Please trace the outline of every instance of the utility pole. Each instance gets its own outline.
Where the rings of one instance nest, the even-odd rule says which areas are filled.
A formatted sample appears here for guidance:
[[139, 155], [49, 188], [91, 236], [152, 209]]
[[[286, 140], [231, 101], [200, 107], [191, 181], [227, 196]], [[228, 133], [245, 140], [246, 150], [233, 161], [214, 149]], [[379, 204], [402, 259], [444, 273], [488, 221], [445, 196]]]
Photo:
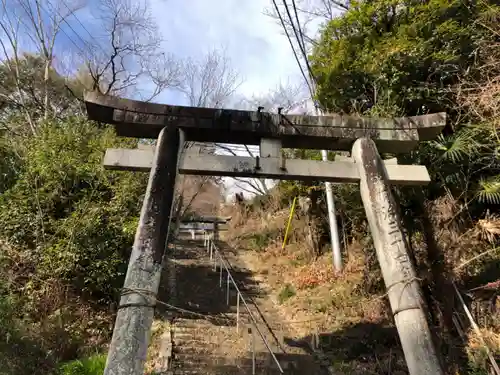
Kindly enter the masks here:
[[[326, 193], [327, 201], [327, 205], [329, 220], [330, 230], [330, 234], [332, 249], [332, 257], [334, 266], [336, 271], [338, 272], [342, 271], [342, 257], [339, 238], [338, 226], [336, 218], [335, 205], [333, 196], [332, 185], [330, 182], [325, 182]], [[328, 155], [326, 149], [321, 151], [323, 161], [328, 161]]]
[[386, 168], [377, 150], [375, 143], [370, 138], [360, 138], [353, 143], [352, 156], [359, 172], [361, 196], [372, 235], [377, 255], [380, 265], [392, 311], [403, 349], [410, 375], [442, 375], [443, 373], [432, 339], [425, 312], [425, 306], [420, 285], [414, 268], [410, 260], [408, 243], [403, 233], [402, 222], [399, 213], [398, 207], [390, 188]]
[[168, 126], [161, 130], [155, 149], [148, 184], [141, 211], [139, 224], [137, 229], [115, 323], [112, 339], [109, 350], [104, 375], [143, 375], [147, 351], [162, 268], [163, 256], [166, 244], [171, 219], [179, 152], [180, 140], [180, 130], [173, 126]]
[[[337, 272], [341, 272], [343, 267], [342, 260], [342, 256], [339, 237], [338, 228], [336, 217], [335, 205], [333, 196], [332, 185], [330, 182], [325, 182], [325, 186], [327, 201], [327, 206], [329, 221], [330, 231], [330, 235], [332, 250], [332, 258], [334, 267]], [[323, 161], [328, 161], [328, 154], [327, 150], [322, 150], [321, 153]], [[315, 102], [315, 109], [316, 115], [324, 115]]]

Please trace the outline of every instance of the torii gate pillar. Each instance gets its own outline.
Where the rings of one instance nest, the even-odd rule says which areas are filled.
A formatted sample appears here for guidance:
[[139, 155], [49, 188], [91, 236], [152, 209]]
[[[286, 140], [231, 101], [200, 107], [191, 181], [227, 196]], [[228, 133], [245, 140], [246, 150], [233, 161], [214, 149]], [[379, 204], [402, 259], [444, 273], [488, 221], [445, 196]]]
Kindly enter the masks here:
[[404, 235], [403, 228], [398, 206], [390, 189], [385, 165], [380, 157], [375, 144], [371, 139], [361, 138], [355, 141], [352, 151], [352, 156], [359, 171], [360, 179], [360, 191], [368, 222], [387, 291], [393, 315], [402, 345], [405, 357], [410, 374], [427, 375], [439, 375], [443, 374], [426, 317], [425, 306], [420, 285], [413, 265], [410, 260], [408, 243]]
[[177, 165], [181, 134], [179, 129], [171, 126], [163, 129], [159, 135], [138, 225], [121, 296], [104, 374], [106, 375], [142, 374], [144, 370], [150, 333], [159, 285], [163, 259], [171, 218], [171, 211], [174, 194]]

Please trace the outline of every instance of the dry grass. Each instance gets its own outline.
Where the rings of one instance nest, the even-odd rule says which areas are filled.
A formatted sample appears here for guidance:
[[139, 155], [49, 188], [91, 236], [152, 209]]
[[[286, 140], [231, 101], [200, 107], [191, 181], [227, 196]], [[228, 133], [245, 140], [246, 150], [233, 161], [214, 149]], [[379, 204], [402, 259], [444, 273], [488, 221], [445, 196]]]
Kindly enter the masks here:
[[373, 265], [367, 263], [367, 255], [362, 245], [354, 241], [347, 250], [343, 272], [337, 275], [333, 270], [330, 251], [317, 257], [305, 243], [305, 219], [295, 217], [292, 224], [292, 235], [287, 246], [282, 249], [282, 238], [276, 238], [264, 247], [257, 249], [249, 245], [248, 237], [256, 233], [269, 232], [276, 232], [285, 225], [289, 215], [286, 209], [270, 215], [265, 213], [261, 216], [254, 214], [241, 215], [241, 220], [226, 235], [226, 240], [239, 250], [238, 257], [254, 274], [257, 282], [267, 292], [281, 316], [281, 322], [272, 326], [275, 333], [280, 337], [290, 336], [311, 343], [318, 342], [330, 363], [334, 372], [350, 374], [397, 373], [405, 369], [404, 361], [395, 330], [390, 322], [384, 294], [371, 291], [369, 285], [380, 283], [380, 275], [378, 270], [367, 272]]
[[[364, 292], [363, 284], [365, 276], [365, 257], [362, 247], [356, 243], [350, 244], [343, 274], [336, 275], [332, 266], [330, 253], [316, 257], [305, 244], [305, 219], [295, 217], [292, 222], [290, 242], [283, 250], [281, 238], [270, 242], [265, 248], [257, 251], [248, 245], [247, 236], [264, 231], [270, 231], [284, 228], [288, 219], [289, 212], [283, 210], [277, 212], [270, 217], [264, 213], [264, 219], [256, 215], [248, 215], [232, 228], [228, 241], [238, 248], [244, 247], [251, 250], [240, 254], [246, 265], [259, 274], [259, 279], [273, 291], [273, 297], [279, 305], [282, 313], [290, 323], [297, 334], [315, 331], [329, 331], [348, 323], [363, 321], [375, 322], [385, 318], [382, 298], [371, 296]], [[294, 292], [284, 299], [279, 296], [291, 288]]]
[[497, 215], [488, 215], [484, 219], [480, 219], [477, 224], [475, 228], [477, 235], [484, 241], [486, 241], [493, 245], [495, 244], [500, 236], [500, 217]]
[[475, 332], [471, 329], [468, 334], [467, 351], [470, 363], [477, 368], [489, 368], [489, 361], [485, 345], [487, 346], [493, 356], [497, 359], [500, 355], [500, 333], [488, 329], [480, 329], [480, 335]]
[[[445, 267], [456, 280], [468, 279], [478, 275], [484, 270], [487, 263], [500, 261], [500, 251], [494, 250], [500, 235], [500, 217], [488, 214], [483, 218], [474, 223], [471, 222], [466, 210], [450, 197], [442, 197], [434, 201], [428, 202], [427, 206], [434, 230], [434, 239], [442, 252], [445, 263]], [[420, 243], [416, 247], [425, 248], [426, 244]]]
[[[349, 352], [360, 346], [372, 347], [375, 341], [380, 341], [384, 337], [397, 337], [383, 290], [380, 272], [371, 249], [367, 252], [360, 243], [354, 241], [348, 246], [343, 273], [338, 275], [333, 272], [330, 252], [318, 257], [305, 244], [305, 219], [294, 217], [288, 245], [282, 249], [282, 236], [277, 236], [259, 248], [251, 245], [249, 238], [257, 234], [268, 233], [283, 233], [289, 214], [288, 210], [269, 212], [236, 212], [237, 220], [228, 234], [230, 243], [236, 248], [248, 250], [240, 252], [240, 256], [248, 267], [258, 275], [258, 280], [271, 294], [288, 326], [288, 330], [301, 337], [329, 333], [353, 338], [334, 349], [333, 359], [342, 357], [339, 353]], [[495, 248], [500, 234], [500, 218], [491, 214], [476, 222], [471, 222], [467, 209], [448, 197], [442, 197], [426, 204], [433, 232], [433, 238], [444, 262], [441, 273], [457, 282], [464, 291], [473, 287], [471, 283], [491, 275], [484, 273], [490, 266], [500, 261], [500, 252]], [[376, 373], [388, 373], [396, 360], [400, 369], [404, 369], [402, 353], [398, 352], [398, 360], [391, 359], [393, 354], [400, 350], [397, 342], [392, 344], [395, 351], [381, 353], [373, 366], [354, 360], [347, 365], [343, 359], [337, 363], [345, 373], [362, 373], [360, 366]], [[420, 231], [411, 238], [422, 278], [433, 280], [429, 244], [425, 242], [425, 236]], [[491, 350], [498, 351], [498, 325], [490, 323], [481, 325], [487, 328]], [[479, 365], [482, 360], [481, 349], [470, 340], [467, 350], [470, 363]], [[484, 287], [497, 286], [496, 278]], [[480, 314], [492, 314], [486, 310]], [[500, 313], [500, 305], [495, 309]], [[373, 350], [378, 351], [376, 343]]]

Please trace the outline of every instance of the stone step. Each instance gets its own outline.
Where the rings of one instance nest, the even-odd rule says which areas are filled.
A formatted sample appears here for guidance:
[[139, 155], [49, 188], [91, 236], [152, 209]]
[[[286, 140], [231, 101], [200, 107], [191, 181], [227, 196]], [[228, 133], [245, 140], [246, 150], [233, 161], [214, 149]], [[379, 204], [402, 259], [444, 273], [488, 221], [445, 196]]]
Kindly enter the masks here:
[[[200, 369], [189, 369], [183, 370], [177, 369], [172, 372], [173, 375], [253, 375], [252, 368], [240, 368], [231, 366], [223, 367], [206, 368]], [[282, 375], [281, 371], [267, 368], [263, 369], [256, 369], [255, 375]], [[285, 372], [285, 374], [290, 375], [302, 375], [308, 373], [303, 373]]]
[[[187, 242], [177, 247], [174, 258], [177, 267], [192, 267], [199, 275], [199, 280], [184, 276], [175, 280], [176, 298], [176, 306], [201, 314], [218, 314], [215, 318], [206, 317], [188, 318], [188, 315], [177, 315], [172, 327], [172, 357], [171, 365], [172, 375], [189, 375], [193, 374], [216, 375], [252, 375], [251, 336], [248, 332], [250, 317], [244, 306], [240, 304], [239, 333], [236, 329], [236, 292], [233, 285], [230, 289], [230, 304], [226, 305], [226, 274], [223, 270], [222, 288], [219, 284], [220, 270], [213, 272], [213, 264], [201, 242]], [[230, 271], [235, 279], [249, 306], [251, 312], [259, 324], [259, 328], [273, 350], [279, 351], [273, 336], [262, 321], [257, 308], [253, 305], [252, 300], [259, 306], [265, 307], [259, 311], [267, 319], [277, 318], [276, 311], [271, 311], [270, 305], [265, 303], [257, 288], [248, 276], [249, 271], [243, 267], [232, 267]], [[256, 375], [277, 375], [281, 373], [265, 346], [255, 327]], [[316, 374], [314, 367], [308, 366], [310, 359], [299, 356], [287, 355], [280, 357], [276, 354], [285, 374]], [[300, 364], [301, 372], [296, 372], [291, 369]], [[276, 337], [282, 342], [282, 333], [275, 332]], [[268, 321], [271, 327], [277, 326], [272, 321]]]
[[[215, 350], [208, 348], [205, 350], [198, 348], [192, 348], [182, 347], [182, 350], [173, 350], [174, 356], [177, 358], [224, 358], [229, 361], [233, 361], [233, 358], [224, 357], [224, 354], [214, 348]], [[273, 361], [269, 353], [267, 352], [262, 352], [258, 351], [260, 352], [256, 352], [256, 359], [264, 361]], [[248, 356], [251, 358], [251, 348], [241, 348], [240, 351], [241, 356], [236, 358], [240, 359]], [[279, 360], [281, 364], [281, 362], [286, 362], [283, 360]]]
[[218, 332], [228, 334], [233, 334], [236, 336], [242, 336], [247, 332], [243, 328], [239, 328], [238, 333], [236, 326], [223, 326], [219, 327], [209, 326], [199, 326], [197, 327], [176, 327], [171, 331], [179, 337], [196, 337], [200, 335], [204, 335], [204, 334], [209, 332], [213, 333]]
[[[246, 358], [240, 358], [236, 359], [212, 355], [209, 354], [201, 356], [194, 354], [180, 353], [175, 355], [176, 363], [199, 364], [211, 364], [232, 365], [236, 363], [241, 364], [247, 365], [251, 365], [252, 361], [250, 353], [246, 354], [250, 357]], [[256, 362], [259, 366], [270, 365], [276, 365], [272, 359], [265, 353], [256, 353]]]
[[[188, 328], [193, 327], [204, 327], [209, 326], [226, 327], [230, 327], [230, 325], [214, 324], [208, 319], [194, 318], [196, 319], [177, 318], [175, 324], [176, 327], [184, 327]], [[218, 317], [214, 317], [213, 320], [223, 322], [224, 320], [229, 321], [236, 321], [236, 315], [226, 314], [228, 315]]]
[[[224, 366], [214, 366], [212, 367], [197, 368], [183, 369], [173, 369], [172, 372], [173, 375], [253, 375], [252, 367]], [[296, 370], [284, 370], [284, 372], [281, 372], [277, 369], [267, 368], [256, 368], [255, 375], [284, 375], [282, 374], [291, 375], [313, 375], [309, 372], [299, 372]]]
[[[236, 322], [236, 318], [237, 308], [235, 303], [228, 306], [224, 304], [216, 306], [211, 305], [207, 302], [208, 303], [200, 303], [196, 305], [192, 305], [180, 303], [176, 303], [176, 307], [189, 311], [190, 312], [176, 312], [176, 315], [181, 317], [198, 316], [196, 317], [206, 316], [208, 317], [213, 316], [213, 321], [216, 322], [233, 321]], [[240, 306], [240, 313], [242, 316], [247, 315], [246, 310], [243, 310]], [[234, 314], [234, 319], [229, 319], [225, 318], [226, 315], [233, 316]]]
[[[229, 370], [231, 373], [240, 374], [252, 374], [252, 359], [245, 359], [244, 361], [231, 363], [223, 360], [210, 362], [208, 361], [190, 361], [184, 360], [184, 362], [176, 362], [172, 368], [175, 374], [184, 374], [188, 373], [197, 374], [204, 374], [211, 369], [216, 370], [216, 374], [226, 374], [225, 370]], [[256, 361], [255, 367], [256, 369], [256, 373], [275, 374], [279, 374], [281, 373], [279, 369], [274, 363], [272, 364], [262, 361]], [[283, 368], [283, 373], [290, 374], [293, 369], [287, 369]]]

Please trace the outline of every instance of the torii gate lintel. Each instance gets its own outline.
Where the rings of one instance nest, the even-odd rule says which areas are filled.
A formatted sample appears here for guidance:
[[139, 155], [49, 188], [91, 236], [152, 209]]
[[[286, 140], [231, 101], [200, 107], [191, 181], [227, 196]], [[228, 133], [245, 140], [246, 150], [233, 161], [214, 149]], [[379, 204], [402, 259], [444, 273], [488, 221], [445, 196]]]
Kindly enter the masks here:
[[282, 148], [323, 149], [341, 151], [350, 151], [355, 140], [366, 136], [374, 140], [380, 152], [395, 153], [406, 153], [417, 146], [418, 142], [434, 139], [443, 129], [446, 119], [446, 113], [440, 113], [418, 116], [389, 119], [339, 115], [318, 116], [300, 115], [286, 115], [257, 111], [249, 111], [164, 105], [101, 95], [95, 92], [87, 92], [84, 97], [89, 118], [104, 123], [113, 124], [119, 136], [142, 138], [157, 138], [161, 130], [166, 126], [179, 126], [185, 133], [186, 139], [190, 141], [236, 144], [260, 145], [262, 138], [280, 138]]

